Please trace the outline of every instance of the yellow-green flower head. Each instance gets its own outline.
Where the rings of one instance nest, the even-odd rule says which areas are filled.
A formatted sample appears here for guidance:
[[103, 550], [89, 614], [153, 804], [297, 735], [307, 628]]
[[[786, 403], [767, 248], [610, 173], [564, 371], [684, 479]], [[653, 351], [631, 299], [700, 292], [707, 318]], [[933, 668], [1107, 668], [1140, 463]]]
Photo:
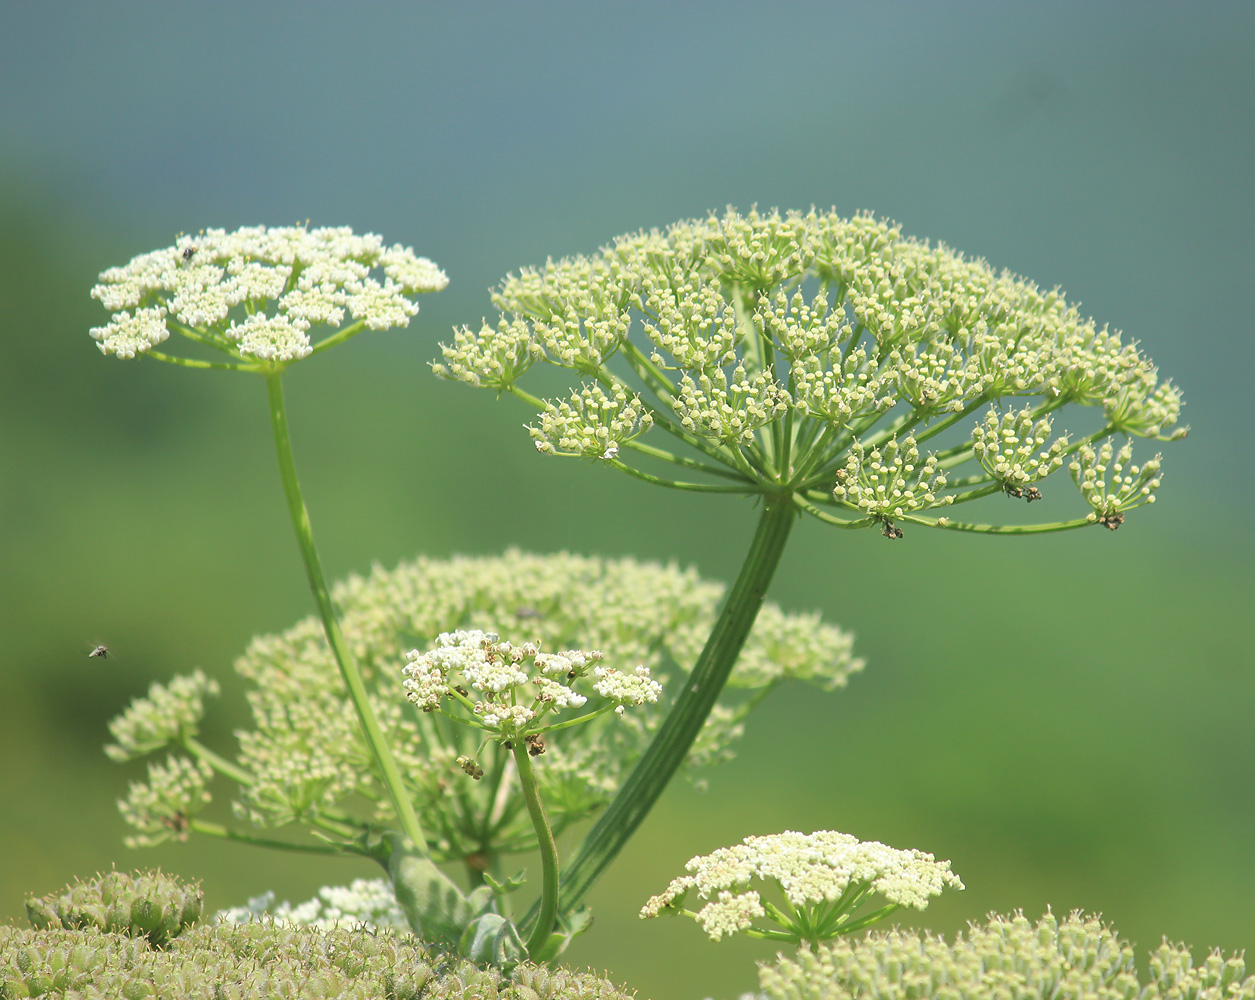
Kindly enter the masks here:
[[[686, 865], [687, 875], [674, 879], [662, 894], [652, 897], [641, 910], [641, 917], [654, 917], [668, 909], [680, 909], [690, 891], [708, 902], [692, 915], [713, 940], [738, 931], [779, 940], [821, 940], [858, 930], [903, 905], [922, 909], [947, 886], [962, 890], [963, 884], [950, 870], [950, 863], [916, 850], [900, 850], [875, 842], [861, 842], [851, 835], [826, 830], [807, 834], [787, 831], [779, 835], [746, 837], [742, 844], [716, 850], [710, 855], [693, 857]], [[889, 905], [863, 917], [854, 917], [854, 911], [873, 892], [887, 899]], [[788, 901], [784, 912], [749, 886], [755, 882], [763, 883]], [[765, 917], [779, 928], [765, 931], [755, 927], [754, 920]]]
[[108, 324], [90, 331], [102, 353], [128, 358], [151, 352], [174, 332], [243, 361], [278, 366], [309, 356], [316, 348], [309, 331], [324, 327], [338, 342], [363, 329], [380, 330], [407, 325], [418, 310], [414, 295], [443, 289], [449, 280], [435, 264], [399, 244], [387, 248], [376, 234], [355, 235], [350, 228], [254, 227], [230, 232], [213, 228], [192, 236], [180, 236], [171, 247], [139, 255], [123, 266], [105, 270], [91, 294], [114, 314]]
[[[1033, 500], [1043, 495], [1037, 485], [1080, 449], [1119, 436], [1179, 438], [1180, 394], [1130, 342], [1084, 317], [1063, 296], [947, 248], [905, 236], [893, 224], [864, 215], [844, 219], [833, 212], [727, 213], [621, 237], [595, 254], [562, 259], [506, 277], [493, 297], [502, 315], [478, 329], [459, 328], [433, 369], [443, 377], [514, 394], [540, 410], [528, 431], [540, 453], [589, 457], [644, 479], [685, 489], [787, 495], [800, 509], [841, 525], [891, 524], [890, 518], [965, 530], [984, 528], [922, 514], [996, 493]], [[532, 366], [544, 362], [569, 371], [570, 395], [541, 400], [521, 386]], [[1080, 407], [1099, 412], [1101, 428], [1085, 437], [1050, 431]], [[669, 480], [656, 473], [656, 459], [697, 471], [697, 482]], [[853, 516], [849, 521], [823, 512], [823, 506]]]

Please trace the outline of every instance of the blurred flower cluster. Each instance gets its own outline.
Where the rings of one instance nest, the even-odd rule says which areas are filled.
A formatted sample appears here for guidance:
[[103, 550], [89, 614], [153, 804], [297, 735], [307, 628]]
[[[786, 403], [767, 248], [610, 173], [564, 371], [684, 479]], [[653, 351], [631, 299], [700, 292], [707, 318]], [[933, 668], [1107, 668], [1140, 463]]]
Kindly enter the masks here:
[[[612, 797], [656, 730], [711, 627], [724, 588], [673, 566], [565, 555], [533, 556], [513, 551], [497, 558], [422, 559], [345, 581], [333, 590], [346, 638], [361, 666], [372, 706], [396, 755], [407, 790], [430, 836], [433, 857], [484, 867], [501, 854], [530, 850], [536, 843], [503, 741], [519, 710], [541, 716], [532, 729], [554, 725], [549, 707], [591, 696], [609, 705], [640, 702], [623, 716], [607, 711], [577, 727], [546, 733], [535, 773], [554, 832], [599, 811]], [[235, 667], [248, 682], [254, 726], [239, 732], [239, 760], [225, 765], [195, 739], [205, 696], [217, 689], [199, 673], [156, 686], [113, 721], [110, 756], [122, 761], [170, 748], [169, 762], [150, 764], [148, 782], [135, 782], [122, 810], [144, 844], [187, 835], [206, 800], [212, 769], [238, 781], [237, 813], [259, 827], [277, 827], [297, 821], [346, 840], [388, 817], [387, 801], [318, 619], [309, 618], [281, 634], [256, 637]], [[688, 757], [694, 767], [729, 758], [748, 710], [778, 683], [795, 678], [832, 690], [861, 668], [849, 635], [810, 614], [788, 614], [768, 603], [753, 630], [728, 689]], [[528, 697], [492, 721], [489, 708], [519, 689], [462, 661], [483, 656], [489, 630], [527, 636], [528, 671], [517, 679]], [[444, 668], [421, 673], [440, 682], [421, 695], [415, 665], [440, 661]], [[618, 672], [579, 650], [613, 649], [615, 661], [632, 667]], [[464, 719], [421, 710], [452, 699]], [[497, 727], [493, 741], [465, 722]], [[552, 685], [551, 701], [532, 702]], [[587, 695], [571, 688], [577, 680], [588, 685]], [[518, 732], [528, 739], [530, 717]]]

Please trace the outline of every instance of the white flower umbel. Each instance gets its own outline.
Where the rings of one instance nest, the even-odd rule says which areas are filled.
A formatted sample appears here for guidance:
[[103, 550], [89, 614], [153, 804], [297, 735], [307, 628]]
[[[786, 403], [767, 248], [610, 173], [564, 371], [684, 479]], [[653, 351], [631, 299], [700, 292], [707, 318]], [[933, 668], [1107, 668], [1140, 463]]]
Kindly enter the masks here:
[[[411, 650], [406, 656], [404, 687], [408, 698], [425, 712], [439, 711], [458, 722], [486, 730], [505, 742], [525, 740], [593, 718], [612, 710], [622, 716], [625, 707], [656, 702], [662, 689], [642, 663], [630, 675], [601, 665], [602, 652], [573, 650], [544, 655], [535, 641], [516, 646], [494, 634], [475, 629], [439, 634], [434, 648], [426, 652]], [[589, 698], [575, 689], [586, 678], [592, 678], [591, 689], [604, 703], [583, 717], [556, 722], [554, 716], [565, 708], [582, 708]], [[537, 745], [535, 755], [543, 752], [543, 744]], [[474, 698], [459, 681], [475, 692]]]
[[299, 904], [283, 901], [276, 904], [273, 891], [249, 899], [247, 905], [218, 911], [214, 919], [216, 923], [243, 924], [267, 917], [281, 924], [314, 926], [322, 929], [362, 927], [379, 929], [386, 928], [408, 933], [410, 928], [404, 912], [398, 904], [390, 883], [384, 879], [356, 879], [348, 886], [325, 886], [319, 889], [315, 897]]
[[[432, 262], [399, 245], [387, 248], [376, 234], [355, 235], [350, 228], [254, 227], [235, 230], [210, 229], [178, 238], [173, 246], [137, 256], [124, 266], [105, 270], [91, 294], [114, 314], [109, 324], [90, 331], [102, 353], [128, 358], [141, 354], [188, 368], [230, 370], [261, 374], [266, 385], [273, 437], [288, 510], [314, 601], [364, 738], [399, 826], [412, 845], [427, 842], [375, 711], [367, 699], [358, 667], [343, 638], [326, 584], [297, 475], [281, 380], [288, 365], [340, 344], [363, 331], [407, 326], [418, 310], [415, 295], [444, 289], [448, 279]], [[328, 759], [323, 767], [302, 773], [283, 763], [258, 773], [255, 780], [203, 749], [187, 748], [248, 787], [252, 804], [274, 802], [285, 817], [303, 816], [341, 781], [342, 770]], [[228, 360], [209, 360], [154, 350], [173, 333]], [[317, 343], [310, 335], [315, 326], [321, 329]]]
[[[258, 225], [229, 232], [212, 228], [194, 236], [181, 236], [172, 246], [140, 255], [125, 265], [105, 270], [91, 294], [113, 313], [110, 323], [90, 331], [102, 352], [129, 359], [141, 353], [186, 365], [273, 371], [366, 329], [380, 330], [407, 325], [418, 310], [415, 295], [444, 289], [448, 278], [430, 261], [401, 246], [384, 247], [381, 237], [371, 234], [355, 235], [348, 227], [309, 229], [304, 226], [266, 228]], [[173, 332], [228, 355], [233, 361], [217, 364], [154, 352]], [[312, 327], [323, 327], [328, 334], [316, 345], [309, 336]], [[346, 316], [353, 319], [349, 326], [341, 328]]]
[[1131, 464], [1132, 444], [1127, 441], [1117, 454], [1109, 439], [1096, 451], [1090, 444], [1083, 447], [1070, 465], [1071, 475], [1094, 512], [1088, 516], [1090, 521], [1100, 523], [1114, 531], [1124, 522], [1124, 512], [1145, 504], [1153, 504], [1156, 498], [1153, 491], [1161, 485], [1159, 475], [1161, 456], [1157, 455], [1140, 466]]
[[[694, 917], [713, 940], [736, 931], [774, 940], [814, 943], [859, 930], [905, 905], [921, 910], [946, 887], [963, 888], [961, 881], [950, 871], [950, 863], [916, 850], [898, 850], [876, 842], [860, 842], [854, 836], [825, 830], [809, 834], [787, 831], [779, 835], [747, 837], [743, 843], [690, 859], [685, 868], [691, 874], [673, 880], [662, 894], [652, 897], [641, 910], [641, 917], [652, 917], [669, 910]], [[855, 913], [872, 894], [880, 894], [888, 903], [862, 915]], [[708, 903], [696, 912], [683, 908], [690, 891]], [[749, 886], [761, 882], [780, 899], [780, 907]], [[761, 918], [776, 926], [763, 928], [754, 923]]]
[[1150, 954], [1148, 982], [1138, 977], [1133, 946], [1095, 916], [1074, 911], [1061, 920], [1049, 912], [1034, 923], [1018, 912], [1008, 917], [992, 914], [984, 924], [972, 924], [951, 943], [918, 930], [874, 931], [861, 938], [841, 938], [759, 966], [761, 997], [772, 1000], [982, 1000], [990, 998], [1100, 1000], [1255, 1000], [1255, 976], [1247, 976], [1242, 954], [1227, 957], [1215, 950], [1196, 966], [1187, 947], [1164, 942]]

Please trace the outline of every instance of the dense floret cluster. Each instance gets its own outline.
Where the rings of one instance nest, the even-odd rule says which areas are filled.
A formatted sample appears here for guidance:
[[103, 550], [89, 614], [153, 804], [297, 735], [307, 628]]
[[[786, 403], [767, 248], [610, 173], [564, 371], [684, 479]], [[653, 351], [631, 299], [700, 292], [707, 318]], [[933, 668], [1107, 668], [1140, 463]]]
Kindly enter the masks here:
[[[644, 702], [618, 718], [612, 712], [577, 727], [547, 734], [535, 771], [550, 822], [558, 830], [603, 808], [647, 745], [710, 630], [724, 589], [687, 571], [637, 561], [509, 553], [502, 558], [423, 559], [348, 580], [334, 589], [345, 635], [363, 672], [371, 700], [438, 859], [458, 858], [479, 865], [496, 854], [532, 849], [535, 835], [513, 782], [509, 752], [438, 712], [426, 713], [407, 702], [406, 650], [433, 646], [459, 657], [458, 646], [439, 646], [441, 633], [499, 632], [527, 636], [537, 649], [526, 674], [527, 691], [545, 687], [553, 705], [587, 696]], [[310, 823], [324, 835], [355, 836], [363, 823], [387, 819], [387, 802], [318, 619], [308, 618], [282, 634], [257, 637], [235, 666], [253, 687], [248, 695], [255, 726], [240, 733], [238, 812], [259, 826]], [[727, 758], [752, 701], [791, 677], [833, 690], [864, 665], [852, 653], [852, 637], [811, 614], [790, 615], [770, 603], [763, 608], [726, 693], [689, 755], [694, 766]], [[156, 750], [154, 734], [166, 734], [177, 753], [167, 765], [151, 765], [149, 783], [135, 783], [123, 814], [139, 829], [138, 843], [186, 836], [190, 821], [208, 798], [209, 764], [189, 758], [181, 735], [195, 728], [205, 685], [192, 677], [153, 690], [114, 723], [115, 739], [129, 750]], [[511, 683], [507, 674], [441, 675], [433, 696], [448, 705], [452, 688]], [[573, 650], [603, 650], [631, 668], [615, 672], [585, 656], [579, 668]], [[497, 703], [482, 692], [471, 699], [470, 719], [476, 702]], [[361, 802], [379, 803], [377, 815], [362, 812]], [[573, 670], [588, 691], [571, 689]], [[533, 665], [548, 665], [532, 681]]]
[[[592, 256], [563, 259], [507, 277], [494, 296], [502, 317], [476, 331], [461, 327], [433, 367], [439, 376], [517, 395], [540, 411], [529, 432], [541, 453], [588, 456], [649, 481], [687, 488], [789, 495], [799, 508], [840, 525], [889, 524], [893, 518], [966, 531], [991, 528], [923, 514], [999, 492], [1033, 501], [1042, 495], [1038, 483], [1074, 454], [1088, 470], [1087, 450], [1109, 448], [1113, 434], [1169, 440], [1179, 436], [1180, 394], [1131, 343], [1080, 315], [1058, 290], [1048, 291], [950, 249], [903, 236], [896, 226], [866, 215], [845, 219], [831, 212], [744, 214], [728, 213], [622, 237]], [[1074, 528], [1099, 521], [1113, 528], [1122, 512], [1149, 501], [1152, 476], [1137, 479], [1138, 489], [1101, 489], [1088, 474], [1076, 478], [1096, 514], [1063, 524]], [[578, 383], [567, 398], [537, 399], [518, 385], [528, 369], [541, 361], [566, 369]], [[708, 474], [697, 482], [669, 481], [654, 471], [659, 460]], [[1087, 433], [1049, 435], [1065, 406]], [[670, 452], [660, 434], [670, 434], [681, 448]], [[1159, 467], [1156, 456], [1131, 474]]]
[[[691, 914], [714, 941], [737, 931], [778, 940], [815, 942], [856, 931], [906, 905], [921, 910], [946, 887], [963, 888], [961, 881], [950, 871], [950, 863], [916, 850], [898, 850], [877, 842], [861, 842], [851, 835], [826, 830], [807, 834], [788, 831], [778, 835], [746, 837], [743, 843], [692, 858], [685, 866], [689, 874], [673, 880], [662, 894], [652, 897], [641, 910], [641, 917], [654, 917], [666, 910], [681, 911], [690, 891], [707, 903]], [[858, 917], [855, 912], [872, 893], [881, 895], [889, 905]], [[783, 910], [751, 887], [756, 882], [784, 899]], [[762, 930], [753, 923], [762, 917], [778, 929]]]
[[508, 973], [429, 953], [415, 937], [377, 930], [282, 925], [268, 920], [241, 925], [203, 925], [190, 929], [164, 949], [156, 949], [143, 939], [90, 929], [31, 931], [0, 924], [0, 1000], [34, 997], [109, 1000], [123, 997], [156, 1000], [271, 1000], [278, 997], [294, 1000], [541, 1000], [631, 1000], [633, 994], [592, 973], [522, 964]]
[[327, 340], [337, 342], [363, 329], [380, 330], [407, 325], [419, 308], [413, 296], [446, 288], [448, 278], [435, 264], [400, 245], [386, 247], [375, 234], [355, 235], [348, 227], [309, 229], [305, 226], [273, 227], [255, 226], [229, 232], [217, 228], [178, 238], [173, 246], [139, 255], [123, 266], [106, 269], [91, 294], [114, 314], [108, 324], [90, 331], [102, 353], [128, 358], [152, 352], [174, 332], [245, 362], [261, 362], [274, 368], [308, 356], [318, 348], [308, 334], [314, 326], [336, 331]]
[[1164, 942], [1150, 954], [1148, 983], [1140, 982], [1131, 945], [1094, 916], [1073, 912], [1061, 921], [1049, 912], [1034, 924], [1019, 913], [1009, 917], [992, 915], [985, 924], [973, 925], [951, 943], [917, 930], [874, 931], [860, 939], [842, 938], [760, 967], [762, 995], [771, 1000], [1089, 1000], [1249, 1000], [1255, 997], [1255, 976], [1247, 976], [1242, 955], [1227, 957], [1215, 950], [1196, 966], [1187, 947]]

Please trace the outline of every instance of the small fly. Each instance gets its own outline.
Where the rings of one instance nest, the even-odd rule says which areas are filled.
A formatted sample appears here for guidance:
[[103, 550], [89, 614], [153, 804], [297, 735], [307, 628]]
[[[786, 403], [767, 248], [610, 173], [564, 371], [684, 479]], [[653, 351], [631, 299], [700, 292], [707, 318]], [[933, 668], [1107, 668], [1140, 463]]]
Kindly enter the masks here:
[[96, 646], [87, 654], [89, 658], [97, 658], [106, 659], [109, 657], [110, 651], [105, 645], [101, 644]]

